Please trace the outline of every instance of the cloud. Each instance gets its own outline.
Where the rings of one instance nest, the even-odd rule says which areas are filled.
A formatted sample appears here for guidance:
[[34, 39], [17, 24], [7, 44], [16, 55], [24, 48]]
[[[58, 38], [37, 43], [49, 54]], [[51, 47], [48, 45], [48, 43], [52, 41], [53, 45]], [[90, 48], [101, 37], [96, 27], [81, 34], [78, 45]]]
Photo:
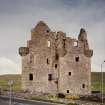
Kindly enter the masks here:
[[[60, 30], [66, 32], [67, 36], [77, 38], [79, 33], [80, 28], [82, 27], [86, 29], [88, 36], [90, 48], [92, 48], [94, 52], [94, 56], [92, 58], [92, 71], [100, 71], [100, 66], [101, 62], [105, 59], [105, 46], [104, 48], [105, 42], [105, 28], [104, 30], [105, 24], [105, 8], [104, 3], [105, 5], [105, 0], [8, 0], [1, 0], [0, 3], [0, 40], [1, 44], [0, 51], [0, 56], [4, 56], [2, 57], [8, 60], [8, 59], [14, 63], [14, 66], [12, 65], [10, 66], [16, 68], [16, 64], [18, 68], [13, 70], [12, 68], [10, 70], [6, 69], [5, 69], [4, 73], [11, 73], [13, 72], [20, 73], [21, 66], [20, 65], [21, 60], [18, 58], [22, 58], [18, 55], [18, 48], [22, 46], [26, 46], [26, 41], [30, 39], [30, 31], [35, 25], [39, 20], [44, 20], [49, 26], [52, 30], [53, 31], [58, 31]], [[1, 65], [0, 67], [0, 71], [2, 69]]]
[[18, 75], [21, 71], [19, 69], [19, 65], [17, 64], [12, 60], [8, 58], [4, 57], [0, 57], [0, 75], [3, 74], [14, 74], [18, 73]]

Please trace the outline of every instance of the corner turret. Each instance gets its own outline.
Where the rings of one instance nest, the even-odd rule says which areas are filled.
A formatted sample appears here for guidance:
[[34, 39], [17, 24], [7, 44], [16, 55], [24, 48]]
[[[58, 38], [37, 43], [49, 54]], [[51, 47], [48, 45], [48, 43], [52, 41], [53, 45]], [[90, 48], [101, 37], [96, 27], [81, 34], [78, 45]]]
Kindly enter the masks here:
[[78, 40], [84, 43], [84, 55], [87, 57], [92, 57], [93, 55], [93, 50], [89, 49], [89, 46], [87, 38], [87, 34], [85, 30], [86, 29], [81, 28], [80, 31], [78, 38]]
[[78, 40], [82, 41], [86, 41], [87, 39], [87, 34], [85, 30], [86, 29], [81, 28], [80, 31], [78, 38]]
[[25, 55], [29, 54], [29, 48], [27, 47], [21, 47], [20, 46], [19, 51], [20, 56], [27, 56]]

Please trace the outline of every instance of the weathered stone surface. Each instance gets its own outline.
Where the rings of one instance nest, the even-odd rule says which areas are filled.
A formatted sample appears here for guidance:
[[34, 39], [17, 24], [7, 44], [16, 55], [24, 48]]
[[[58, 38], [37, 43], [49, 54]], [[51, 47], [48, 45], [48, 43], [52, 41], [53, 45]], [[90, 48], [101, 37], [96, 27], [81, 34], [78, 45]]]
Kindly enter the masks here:
[[31, 30], [31, 38], [32, 39], [27, 42], [27, 47], [23, 47], [19, 49], [19, 53], [22, 57], [22, 88], [23, 90], [27, 90], [34, 93], [36, 92], [49, 93], [59, 93], [70, 94], [77, 95], [75, 94], [81, 95], [90, 94], [91, 92], [91, 60], [92, 52], [89, 48], [86, 32], [82, 29], [81, 30], [78, 39], [73, 39], [69, 37], [66, 37], [66, 34], [60, 31], [56, 33], [51, 31], [47, 25], [42, 21], [40, 21], [36, 26], [36, 27]]
[[29, 48], [27, 47], [20, 47], [19, 50], [19, 54], [22, 56], [24, 56], [28, 54], [29, 52]]
[[93, 55], [93, 50], [85, 50], [84, 53], [87, 57], [92, 57]]
[[86, 29], [81, 28], [80, 31], [80, 33], [78, 37], [79, 40], [83, 41], [87, 40], [87, 34], [85, 30]]

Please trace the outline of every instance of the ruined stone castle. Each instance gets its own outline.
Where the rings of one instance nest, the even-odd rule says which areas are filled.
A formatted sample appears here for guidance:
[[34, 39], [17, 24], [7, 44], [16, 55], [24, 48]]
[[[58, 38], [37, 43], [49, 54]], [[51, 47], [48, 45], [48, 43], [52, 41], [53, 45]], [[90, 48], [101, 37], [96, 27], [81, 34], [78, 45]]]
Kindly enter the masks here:
[[31, 92], [53, 93], [60, 93], [78, 95], [83, 95], [90, 94], [91, 92], [91, 58], [93, 54], [93, 52], [89, 47], [86, 30], [82, 29], [81, 29], [77, 40], [70, 37], [67, 37], [65, 33], [60, 31], [58, 32], [52, 32], [48, 26], [42, 21], [40, 21], [31, 31], [31, 40], [27, 40], [27, 47], [20, 47], [19, 50], [19, 54], [21, 55], [22, 59], [22, 88], [23, 90], [27, 90]]

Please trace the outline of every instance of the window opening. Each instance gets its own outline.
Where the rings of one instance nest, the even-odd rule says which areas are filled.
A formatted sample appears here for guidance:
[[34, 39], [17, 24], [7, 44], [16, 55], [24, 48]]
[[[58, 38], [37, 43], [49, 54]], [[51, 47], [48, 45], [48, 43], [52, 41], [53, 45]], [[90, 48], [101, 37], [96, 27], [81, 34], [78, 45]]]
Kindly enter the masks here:
[[48, 74], [48, 80], [51, 81], [52, 79], [52, 74]]
[[67, 90], [67, 93], [69, 93], [69, 90]]
[[75, 61], [78, 62], [79, 62], [79, 57], [75, 57]]
[[74, 41], [73, 46], [78, 46], [78, 44], [79, 43], [75, 42]]
[[55, 64], [55, 68], [57, 68], [57, 64]]
[[85, 84], [82, 84], [82, 88], [85, 88]]
[[71, 76], [71, 72], [68, 72], [68, 75]]
[[47, 46], [50, 47], [51, 45], [51, 43], [48, 39], [47, 44]]
[[32, 81], [33, 79], [33, 74], [29, 74], [29, 80]]

